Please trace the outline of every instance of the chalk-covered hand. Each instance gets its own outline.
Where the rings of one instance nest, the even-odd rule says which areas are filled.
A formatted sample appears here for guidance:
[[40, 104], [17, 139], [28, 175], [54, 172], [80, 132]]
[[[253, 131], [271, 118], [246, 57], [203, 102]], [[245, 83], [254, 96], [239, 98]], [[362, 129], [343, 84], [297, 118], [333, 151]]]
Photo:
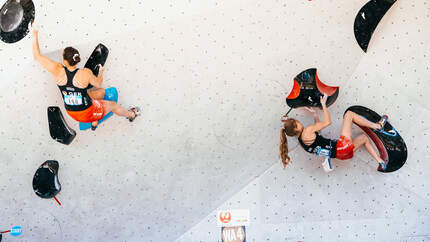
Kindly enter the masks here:
[[286, 115], [282, 116], [281, 121], [284, 122], [288, 119], [288, 116], [285, 114]]
[[320, 100], [322, 106], [326, 106], [326, 102], [328, 98], [328, 95], [327, 94], [323, 94], [325, 95], [321, 97]]

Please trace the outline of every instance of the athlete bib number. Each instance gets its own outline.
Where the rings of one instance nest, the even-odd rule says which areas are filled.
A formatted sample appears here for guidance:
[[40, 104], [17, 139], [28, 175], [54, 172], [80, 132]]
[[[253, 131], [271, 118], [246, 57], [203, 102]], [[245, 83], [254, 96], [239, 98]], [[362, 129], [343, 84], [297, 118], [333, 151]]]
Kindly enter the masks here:
[[321, 147], [318, 147], [316, 154], [318, 156], [330, 157], [331, 153], [330, 150], [326, 149], [322, 149]]
[[68, 95], [64, 95], [64, 100], [65, 104], [69, 105], [74, 106], [82, 105], [83, 101], [82, 102], [82, 97], [83, 96], [71, 93]]

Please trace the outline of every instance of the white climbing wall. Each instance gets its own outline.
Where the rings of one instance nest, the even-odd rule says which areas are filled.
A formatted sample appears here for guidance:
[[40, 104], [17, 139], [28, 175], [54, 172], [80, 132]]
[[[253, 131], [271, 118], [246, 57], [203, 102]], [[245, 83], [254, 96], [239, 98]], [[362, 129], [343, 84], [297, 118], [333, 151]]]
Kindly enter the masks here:
[[[68, 124], [79, 133], [71, 145], [65, 146], [49, 138], [46, 106], [59, 105], [65, 114], [60, 94], [53, 80], [32, 58], [30, 36], [13, 45], [0, 43], [0, 101], [2, 105], [0, 160], [0, 230], [6, 230], [15, 225], [23, 226], [23, 234], [15, 238], [5, 233], [3, 241], [220, 241], [220, 231], [213, 216], [218, 208], [251, 209], [251, 224], [247, 229], [248, 241], [429, 241], [430, 221], [429, 213], [430, 199], [429, 159], [430, 111], [426, 98], [430, 91], [430, 32], [430, 1], [398, 1], [379, 24], [366, 55], [356, 44], [352, 29], [355, 15], [366, 1], [249, 0], [211, 1], [143, 1], [77, 0], [72, 2], [56, 1], [35, 1], [37, 22], [40, 27], [41, 51], [57, 61], [61, 61], [61, 49], [70, 45], [80, 49], [84, 61], [99, 42], [109, 47], [110, 53], [105, 70], [104, 85], [118, 87], [119, 103], [125, 106], [140, 105], [144, 114], [133, 123], [114, 116], [94, 131], [79, 131], [76, 122], [67, 117]], [[310, 67], [316, 67], [321, 80], [328, 84], [340, 86], [340, 97], [330, 109], [334, 123], [324, 134], [336, 139], [344, 110], [350, 105], [361, 104], [381, 113], [387, 113], [409, 147], [408, 163], [398, 172], [384, 175], [376, 171], [376, 163], [363, 151], [359, 151], [353, 160], [336, 163], [335, 172], [328, 174], [323, 172], [316, 158], [296, 147], [292, 152], [293, 164], [283, 171], [277, 158], [280, 118], [287, 109], [285, 98], [292, 86], [294, 76]], [[34, 173], [40, 164], [49, 159], [57, 159], [60, 164], [59, 176], [63, 191], [57, 196], [63, 205], [59, 207], [54, 200], [42, 200], [34, 194], [31, 184]], [[293, 116], [311, 123], [303, 111], [294, 111]], [[298, 143], [290, 139], [290, 147]]]

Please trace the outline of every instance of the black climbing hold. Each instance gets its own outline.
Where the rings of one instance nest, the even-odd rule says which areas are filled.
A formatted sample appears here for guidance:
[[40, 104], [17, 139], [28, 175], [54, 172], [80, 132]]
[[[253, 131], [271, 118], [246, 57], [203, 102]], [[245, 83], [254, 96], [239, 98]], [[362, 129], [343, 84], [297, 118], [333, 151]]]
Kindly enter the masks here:
[[0, 10], [0, 40], [6, 43], [13, 43], [17, 42], [25, 37], [29, 33], [28, 24], [33, 22], [35, 17], [35, 8], [32, 0], [8, 0], [2, 7]]
[[52, 198], [58, 194], [61, 190], [61, 185], [58, 179], [59, 162], [52, 160], [48, 160], [41, 165], [37, 170], [34, 176], [33, 181], [33, 190], [39, 197], [49, 199], [47, 198]]
[[372, 36], [378, 24], [383, 17], [390, 8], [397, 0], [371, 0], [361, 8], [357, 15], [355, 19], [354, 26], [354, 31], [355, 37], [358, 43], [365, 53], [367, 49]]
[[[399, 169], [406, 163], [407, 157], [407, 149], [406, 145], [404, 141], [395, 128], [388, 121], [384, 127], [383, 131], [375, 131], [370, 129], [366, 127], [360, 127], [363, 131], [367, 133], [372, 140], [376, 146], [380, 154], [380, 157], [387, 162], [387, 167], [386, 171], [382, 171], [380, 166], [378, 167], [378, 171], [385, 172], [391, 172], [395, 171]], [[368, 108], [361, 106], [351, 106], [344, 112], [351, 111], [360, 115], [372, 122], [378, 122], [381, 118], [381, 116], [372, 110]]]
[[339, 93], [339, 87], [334, 87], [328, 86], [324, 84], [320, 81], [318, 77], [316, 68], [312, 68], [299, 73], [294, 79], [294, 84], [293, 89], [290, 93], [286, 100], [288, 106], [292, 108], [307, 107], [305, 106], [321, 107], [320, 100], [320, 96], [321, 98], [325, 92], [329, 96], [325, 105], [329, 106], [333, 104], [337, 98]]
[[47, 110], [48, 115], [49, 129], [51, 137], [55, 140], [59, 142], [67, 145], [71, 143], [75, 137], [76, 136], [76, 132], [68, 126], [65, 120], [59, 107], [55, 106], [50, 106]]
[[86, 63], [84, 67], [90, 69], [96, 77], [97, 75], [98, 77], [99, 68], [98, 66], [100, 63], [103, 67], [107, 59], [109, 52], [108, 48], [102, 44], [100, 44], [102, 43], [98, 44], [90, 56]]
[[[105, 66], [104, 65], [107, 59], [109, 52], [108, 48], [104, 45], [100, 43], [96, 47], [90, 56], [85, 65], [84, 68], [87, 68], [91, 70], [95, 76], [98, 76], [99, 70], [99, 65]], [[93, 87], [90, 83], [88, 87], [88, 88], [92, 88]]]

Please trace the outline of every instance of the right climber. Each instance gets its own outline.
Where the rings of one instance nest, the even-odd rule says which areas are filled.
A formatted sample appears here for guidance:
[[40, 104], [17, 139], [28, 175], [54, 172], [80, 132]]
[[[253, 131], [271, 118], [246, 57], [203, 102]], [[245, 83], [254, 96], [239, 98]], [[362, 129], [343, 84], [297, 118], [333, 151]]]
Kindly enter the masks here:
[[282, 118], [283, 126], [280, 133], [280, 157], [285, 168], [289, 162], [287, 136], [297, 137], [300, 144], [307, 152], [316, 154], [325, 158], [323, 166], [326, 171], [334, 170], [331, 163], [331, 158], [335, 158], [343, 160], [351, 159], [354, 153], [360, 146], [364, 145], [367, 151], [378, 163], [381, 167], [382, 172], [386, 170], [387, 166], [386, 162], [380, 157], [369, 139], [364, 133], [352, 139], [352, 125], [353, 123], [362, 127], [367, 127], [377, 132], [382, 131], [388, 117], [386, 114], [377, 123], [371, 122], [363, 117], [351, 111], [347, 111], [344, 116], [340, 137], [337, 141], [325, 138], [318, 133], [331, 124], [331, 120], [329, 112], [327, 108], [326, 103], [328, 96], [324, 94], [320, 101], [324, 115], [324, 119], [320, 121], [314, 109], [308, 109], [314, 114], [315, 124], [305, 127], [297, 119], [289, 118], [285, 114]]

